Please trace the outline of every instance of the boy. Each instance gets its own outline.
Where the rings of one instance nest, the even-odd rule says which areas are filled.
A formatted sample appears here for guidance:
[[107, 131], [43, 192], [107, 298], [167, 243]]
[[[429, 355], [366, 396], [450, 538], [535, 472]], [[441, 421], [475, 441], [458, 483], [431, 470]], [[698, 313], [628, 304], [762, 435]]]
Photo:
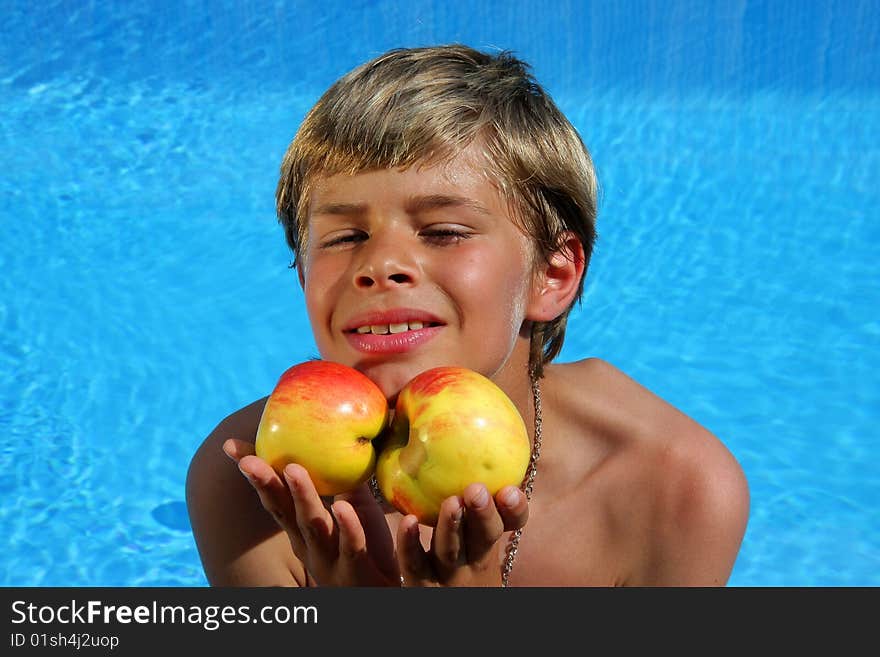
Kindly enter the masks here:
[[212, 432], [193, 458], [187, 482], [187, 497], [195, 539], [211, 585], [486, 586], [724, 585], [731, 571], [747, 524], [749, 496], [742, 470], [727, 449], [706, 430], [605, 362], [595, 359], [551, 365], [562, 345], [568, 312], [580, 297], [594, 239], [597, 188], [591, 160], [577, 133], [518, 60], [508, 54], [488, 55], [462, 46], [393, 50], [350, 72], [330, 88], [308, 114], [283, 160], [276, 207], [294, 258], [320, 357], [355, 367], [378, 384], [392, 404], [402, 386], [422, 370], [441, 365], [462, 365], [490, 377], [512, 398], [530, 429], [533, 462], [522, 488], [506, 487], [492, 498], [478, 481], [444, 503], [436, 529], [420, 526], [413, 516], [403, 517], [364, 487], [331, 500], [320, 499], [303, 467], [289, 464], [281, 477], [254, 454], [253, 444], [265, 397], [230, 415]]

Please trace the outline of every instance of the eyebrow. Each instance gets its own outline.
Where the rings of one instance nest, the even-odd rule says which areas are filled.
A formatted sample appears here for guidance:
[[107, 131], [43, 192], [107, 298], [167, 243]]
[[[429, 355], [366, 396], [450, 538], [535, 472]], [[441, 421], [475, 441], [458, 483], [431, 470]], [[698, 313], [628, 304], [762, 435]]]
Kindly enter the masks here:
[[[465, 207], [484, 215], [491, 215], [490, 211], [484, 206], [475, 200], [462, 196], [442, 194], [429, 194], [431, 195], [415, 196], [408, 200], [406, 204], [406, 211], [412, 214], [450, 207]], [[360, 203], [328, 203], [319, 206], [312, 211], [311, 215], [354, 216], [362, 214], [366, 209], [366, 204]]]
[[455, 195], [437, 194], [418, 196], [411, 199], [407, 202], [407, 210], [412, 213], [415, 213], [450, 207], [465, 207], [485, 215], [490, 215], [491, 213], [488, 209], [478, 202], [469, 198]]
[[352, 216], [360, 214], [366, 209], [366, 204], [348, 203], [328, 203], [318, 207], [311, 212], [312, 215], [335, 215]]

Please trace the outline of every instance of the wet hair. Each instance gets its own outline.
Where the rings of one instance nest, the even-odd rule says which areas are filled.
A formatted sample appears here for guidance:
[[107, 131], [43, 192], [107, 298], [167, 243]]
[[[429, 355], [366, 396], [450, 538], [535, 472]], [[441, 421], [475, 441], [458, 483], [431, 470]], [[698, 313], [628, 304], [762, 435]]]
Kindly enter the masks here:
[[[320, 177], [448, 161], [473, 143], [481, 147], [488, 175], [511, 207], [513, 218], [533, 242], [536, 256], [545, 260], [560, 249], [565, 231], [575, 233], [583, 246], [586, 270], [596, 237], [597, 183], [592, 160], [578, 133], [531, 74], [529, 65], [507, 51], [489, 54], [459, 44], [433, 47], [394, 49], [354, 69], [331, 86], [306, 115], [283, 159], [276, 195], [276, 210], [297, 264], [301, 262], [308, 234], [307, 217], [312, 185]], [[535, 322], [532, 327], [530, 369], [537, 377], [562, 348], [569, 309], [550, 322]], [[582, 277], [573, 303], [580, 300], [584, 289]]]

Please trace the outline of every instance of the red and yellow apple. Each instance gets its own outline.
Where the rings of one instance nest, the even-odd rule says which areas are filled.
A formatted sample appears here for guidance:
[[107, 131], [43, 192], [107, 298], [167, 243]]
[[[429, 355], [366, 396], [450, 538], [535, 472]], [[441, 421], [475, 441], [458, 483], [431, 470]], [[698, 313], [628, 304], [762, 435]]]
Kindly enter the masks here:
[[295, 365], [283, 373], [265, 405], [257, 431], [255, 452], [281, 474], [288, 463], [297, 463], [307, 470], [319, 495], [328, 496], [351, 490], [368, 479], [375, 469], [376, 450], [372, 442], [386, 427], [389, 414], [387, 400], [378, 386], [362, 373], [350, 367], [333, 362], [316, 360]]
[[483, 483], [493, 497], [505, 485], [521, 485], [530, 457], [530, 442], [523, 419], [512, 401], [494, 382], [475, 371], [459, 367], [440, 367], [425, 371], [413, 378], [399, 393], [392, 422], [376, 464], [377, 481], [384, 497], [403, 514], [415, 514], [422, 524], [436, 526], [441, 502], [448, 497], [461, 494], [470, 483]]

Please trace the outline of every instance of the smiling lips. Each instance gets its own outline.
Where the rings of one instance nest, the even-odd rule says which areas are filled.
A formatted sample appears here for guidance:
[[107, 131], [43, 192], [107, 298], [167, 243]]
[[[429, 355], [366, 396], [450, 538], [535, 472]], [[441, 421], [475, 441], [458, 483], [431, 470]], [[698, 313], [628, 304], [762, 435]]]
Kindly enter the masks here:
[[388, 324], [376, 324], [361, 326], [356, 329], [357, 334], [364, 334], [371, 333], [375, 335], [398, 334], [408, 331], [420, 330], [424, 328], [424, 323], [420, 321], [405, 322]]
[[396, 354], [405, 352], [423, 344], [434, 337], [442, 328], [442, 323], [436, 318], [421, 312], [400, 310], [363, 316], [353, 321], [344, 332], [350, 344], [360, 352], [372, 354]]

